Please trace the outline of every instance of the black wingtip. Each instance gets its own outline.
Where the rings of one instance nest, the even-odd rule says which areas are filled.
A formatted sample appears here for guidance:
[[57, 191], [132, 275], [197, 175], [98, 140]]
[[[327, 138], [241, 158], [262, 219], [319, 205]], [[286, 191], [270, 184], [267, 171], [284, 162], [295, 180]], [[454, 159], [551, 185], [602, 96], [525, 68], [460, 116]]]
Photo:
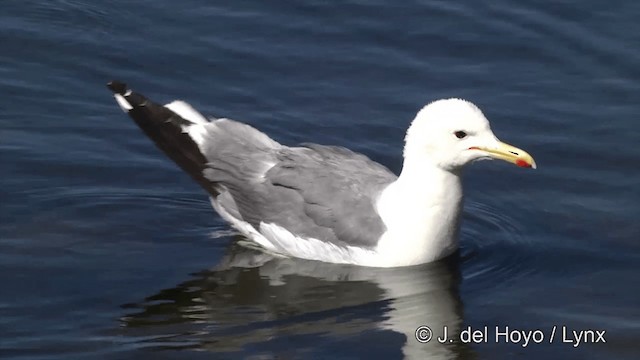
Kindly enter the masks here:
[[107, 83], [107, 87], [116, 94], [124, 95], [128, 89], [126, 84], [125, 83], [113, 80]]
[[190, 135], [184, 131], [184, 126], [192, 125], [193, 123], [166, 107], [150, 100], [144, 96], [128, 88], [126, 84], [118, 81], [111, 81], [106, 85], [114, 94], [115, 100], [124, 112], [128, 114], [147, 136], [170, 158], [189, 174], [208, 192], [213, 196], [218, 196], [217, 192], [212, 186], [209, 180], [204, 177], [203, 171], [208, 161]]
[[[122, 96], [131, 107], [137, 107], [146, 105], [149, 101], [147, 98], [140, 94], [132, 91], [125, 83], [113, 80], [107, 83], [107, 86], [114, 94]], [[124, 108], [122, 109], [126, 112], [130, 112], [128, 111], [132, 109]], [[116, 99], [119, 104], [121, 100], [118, 100], [116, 95]]]

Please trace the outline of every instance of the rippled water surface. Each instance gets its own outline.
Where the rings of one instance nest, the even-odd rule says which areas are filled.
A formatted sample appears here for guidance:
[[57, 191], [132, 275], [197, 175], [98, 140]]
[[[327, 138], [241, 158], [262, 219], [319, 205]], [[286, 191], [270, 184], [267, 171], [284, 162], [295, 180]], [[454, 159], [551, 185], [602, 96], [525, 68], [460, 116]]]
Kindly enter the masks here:
[[[637, 359], [640, 355], [640, 224], [639, 185], [640, 3], [630, 1], [492, 2], [409, 1], [285, 2], [137, 1], [4, 1], [0, 5], [0, 204], [0, 357], [25, 359], [128, 358], [299, 358], [572, 359]], [[404, 130], [419, 108], [433, 99], [456, 96], [472, 100], [483, 109], [498, 137], [530, 151], [539, 163], [538, 171], [527, 171], [499, 163], [476, 163], [466, 172], [466, 198], [460, 252], [447, 261], [402, 269], [371, 269], [271, 257], [237, 245], [241, 239], [213, 212], [203, 191], [157, 150], [117, 107], [104, 85], [114, 77], [163, 102], [181, 97], [207, 114], [247, 121], [286, 145], [306, 141], [348, 146], [399, 172]], [[445, 326], [453, 337], [487, 326], [489, 338], [476, 344], [466, 341], [418, 343], [413, 332], [424, 324], [440, 337]], [[552, 327], [574, 330], [605, 330], [606, 343], [563, 344], [560, 332], [549, 342]], [[514, 330], [541, 330], [545, 338], [542, 344], [495, 342], [495, 327]]]

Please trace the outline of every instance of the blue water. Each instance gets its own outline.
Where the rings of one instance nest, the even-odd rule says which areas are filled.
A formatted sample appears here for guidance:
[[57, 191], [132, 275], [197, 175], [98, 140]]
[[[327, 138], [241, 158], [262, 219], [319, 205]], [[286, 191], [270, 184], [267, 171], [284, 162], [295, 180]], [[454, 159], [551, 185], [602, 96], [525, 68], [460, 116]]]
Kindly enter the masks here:
[[[425, 1], [269, 2], [153, 1], [3, 1], [0, 5], [0, 292], [0, 357], [17, 359], [204, 358], [290, 359], [407, 358], [464, 359], [636, 359], [640, 357], [640, 222], [638, 95], [640, 91], [640, 3], [629, 1]], [[466, 197], [460, 254], [446, 262], [409, 268], [381, 270], [270, 258], [237, 246], [238, 236], [212, 211], [204, 192], [153, 145], [117, 107], [104, 84], [117, 78], [158, 101], [187, 100], [204, 113], [247, 121], [286, 145], [304, 141], [348, 146], [399, 172], [404, 130], [419, 108], [433, 99], [456, 96], [469, 99], [483, 109], [498, 137], [533, 153], [540, 168], [532, 172], [495, 162], [474, 164], [466, 173]], [[444, 327], [456, 335], [487, 326], [489, 340], [418, 343], [414, 330], [425, 324], [441, 335]], [[549, 340], [553, 326], [576, 330], [605, 330], [605, 343], [572, 344]], [[495, 328], [544, 332], [542, 344], [495, 342]]]

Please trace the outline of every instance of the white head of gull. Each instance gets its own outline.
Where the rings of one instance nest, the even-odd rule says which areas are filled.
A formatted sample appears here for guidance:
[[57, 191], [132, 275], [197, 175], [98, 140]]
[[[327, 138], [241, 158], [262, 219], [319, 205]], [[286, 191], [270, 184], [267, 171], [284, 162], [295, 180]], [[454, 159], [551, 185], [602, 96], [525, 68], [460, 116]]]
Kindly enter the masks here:
[[535, 162], [528, 153], [498, 140], [491, 130], [489, 123], [479, 108], [470, 102], [459, 99], [446, 99], [432, 102], [420, 110], [408, 129], [405, 140], [403, 169], [399, 177], [383, 191], [377, 205], [379, 213], [387, 228], [378, 245], [378, 251], [385, 254], [382, 261], [386, 267], [425, 263], [445, 257], [458, 249], [458, 234], [463, 195], [461, 180], [462, 168], [473, 161], [487, 159], [501, 159], [523, 167], [536, 168]]
[[162, 150], [206, 190], [216, 211], [235, 228], [263, 250], [280, 255], [328, 262], [380, 267], [408, 266], [435, 261], [451, 254], [458, 248], [458, 235], [463, 196], [461, 181], [462, 167], [474, 161], [484, 159], [499, 159], [524, 167], [536, 168], [533, 158], [522, 150], [501, 142], [494, 135], [484, 114], [472, 103], [458, 99], [438, 100], [427, 105], [418, 113], [408, 129], [405, 140], [403, 168], [399, 177], [365, 156], [341, 147], [307, 144], [291, 147], [279, 143], [249, 125], [227, 119], [207, 119], [185, 102], [178, 101], [162, 106], [131, 90], [124, 83], [112, 82], [107, 86], [113, 91], [118, 104], [154, 142]]

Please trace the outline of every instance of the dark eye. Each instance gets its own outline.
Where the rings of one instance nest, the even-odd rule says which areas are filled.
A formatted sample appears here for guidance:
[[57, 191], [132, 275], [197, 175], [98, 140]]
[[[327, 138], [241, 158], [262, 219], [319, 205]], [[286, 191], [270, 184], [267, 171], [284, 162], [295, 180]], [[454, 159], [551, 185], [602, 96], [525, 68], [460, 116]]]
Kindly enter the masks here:
[[462, 139], [466, 137], [467, 135], [467, 133], [463, 131], [456, 131], [455, 133], [454, 131], [454, 135], [459, 139]]

